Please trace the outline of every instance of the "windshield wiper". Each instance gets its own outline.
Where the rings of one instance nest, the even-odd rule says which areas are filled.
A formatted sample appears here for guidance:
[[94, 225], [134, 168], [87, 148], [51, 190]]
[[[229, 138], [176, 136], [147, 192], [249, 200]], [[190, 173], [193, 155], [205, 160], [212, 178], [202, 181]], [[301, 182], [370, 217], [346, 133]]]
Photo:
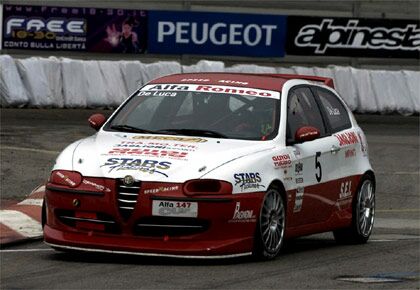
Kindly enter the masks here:
[[156, 133], [155, 131], [143, 129], [128, 125], [114, 125], [110, 127], [111, 129], [118, 130], [125, 132], [145, 133]]
[[163, 129], [156, 132], [161, 133], [170, 133], [181, 134], [189, 136], [197, 136], [208, 137], [223, 138], [227, 138], [229, 137], [225, 135], [216, 131], [201, 129]]

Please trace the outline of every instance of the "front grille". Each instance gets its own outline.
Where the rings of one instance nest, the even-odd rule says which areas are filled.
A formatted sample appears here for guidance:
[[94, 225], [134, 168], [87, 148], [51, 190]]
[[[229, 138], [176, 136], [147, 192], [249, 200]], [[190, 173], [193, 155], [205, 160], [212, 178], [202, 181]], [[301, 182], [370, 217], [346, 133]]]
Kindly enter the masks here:
[[190, 235], [200, 233], [206, 231], [209, 227], [209, 222], [206, 220], [194, 218], [178, 217], [146, 217], [142, 218], [136, 222], [134, 230], [134, 235], [162, 237], [163, 236], [179, 236]]
[[121, 215], [124, 219], [128, 219], [131, 215], [136, 205], [138, 197], [140, 191], [141, 183], [140, 181], [136, 181], [130, 185], [124, 185], [123, 180], [119, 179], [117, 183], [117, 193], [118, 205]]

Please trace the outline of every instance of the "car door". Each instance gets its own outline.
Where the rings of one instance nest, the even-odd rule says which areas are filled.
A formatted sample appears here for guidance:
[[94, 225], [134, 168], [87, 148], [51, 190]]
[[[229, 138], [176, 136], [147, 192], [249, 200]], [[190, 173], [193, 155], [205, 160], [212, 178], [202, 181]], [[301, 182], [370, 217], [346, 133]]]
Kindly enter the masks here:
[[[337, 139], [330, 134], [328, 127], [321, 112], [318, 104], [309, 86], [298, 86], [291, 89], [288, 94], [287, 111], [287, 123], [286, 134], [288, 149], [292, 151], [294, 155], [292, 166], [293, 170], [293, 180], [295, 188], [294, 193], [294, 200], [292, 197], [293, 216], [289, 222], [291, 227], [322, 222], [330, 218], [336, 199], [333, 198], [334, 194], [330, 190], [329, 186], [341, 176], [340, 171], [337, 167], [338, 162], [338, 158], [334, 150], [339, 149]], [[296, 143], [295, 136], [295, 131], [304, 126], [311, 126], [317, 128], [320, 132], [320, 137], [314, 140], [301, 143]]]
[[324, 115], [330, 131], [336, 140], [335, 141], [339, 150], [336, 155], [339, 168], [340, 166], [341, 177], [336, 184], [331, 184], [331, 189], [335, 191], [335, 197], [337, 201], [336, 209], [341, 210], [346, 209], [351, 207], [351, 196], [356, 192], [358, 180], [353, 176], [355, 168], [357, 168], [357, 155], [361, 154], [359, 140], [361, 138], [358, 134], [352, 127], [349, 115], [346, 108], [340, 99], [332, 92], [325, 88], [315, 86], [311, 88], [315, 96], [319, 101], [320, 107]]

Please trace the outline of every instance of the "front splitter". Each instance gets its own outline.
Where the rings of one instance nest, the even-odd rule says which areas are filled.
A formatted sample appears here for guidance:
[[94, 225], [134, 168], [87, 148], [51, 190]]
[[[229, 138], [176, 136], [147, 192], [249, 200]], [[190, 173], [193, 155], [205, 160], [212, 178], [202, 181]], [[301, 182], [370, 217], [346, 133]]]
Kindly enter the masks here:
[[140, 256], [157, 257], [179, 258], [186, 259], [224, 259], [241, 257], [248, 256], [252, 255], [252, 252], [239, 253], [235, 254], [219, 255], [211, 255], [207, 256], [201, 255], [184, 255], [168, 254], [150, 253], [136, 252], [124, 251], [120, 251], [100, 249], [88, 248], [70, 246], [60, 245], [47, 242], [43, 242], [53, 248], [66, 250], [70, 250], [90, 252], [103, 253], [115, 254], [134, 255]]

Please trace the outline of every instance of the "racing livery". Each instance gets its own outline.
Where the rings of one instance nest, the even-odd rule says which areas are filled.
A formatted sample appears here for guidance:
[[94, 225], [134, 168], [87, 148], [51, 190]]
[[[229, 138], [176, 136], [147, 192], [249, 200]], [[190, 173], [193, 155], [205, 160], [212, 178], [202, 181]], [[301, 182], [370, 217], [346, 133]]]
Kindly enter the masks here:
[[285, 239], [322, 232], [333, 231], [335, 239], [341, 243], [366, 243], [372, 231], [375, 206], [375, 177], [369, 161], [366, 137], [348, 108], [335, 91], [331, 79], [312, 76], [268, 74], [207, 73], [169, 75], [155, 80], [140, 88], [107, 119], [102, 114], [93, 114], [88, 123], [99, 132], [94, 135], [75, 142], [64, 149], [57, 159], [47, 183], [43, 212], [44, 239], [46, 243], [57, 249], [64, 249], [181, 257], [217, 258], [251, 255], [266, 259], [277, 257]]

